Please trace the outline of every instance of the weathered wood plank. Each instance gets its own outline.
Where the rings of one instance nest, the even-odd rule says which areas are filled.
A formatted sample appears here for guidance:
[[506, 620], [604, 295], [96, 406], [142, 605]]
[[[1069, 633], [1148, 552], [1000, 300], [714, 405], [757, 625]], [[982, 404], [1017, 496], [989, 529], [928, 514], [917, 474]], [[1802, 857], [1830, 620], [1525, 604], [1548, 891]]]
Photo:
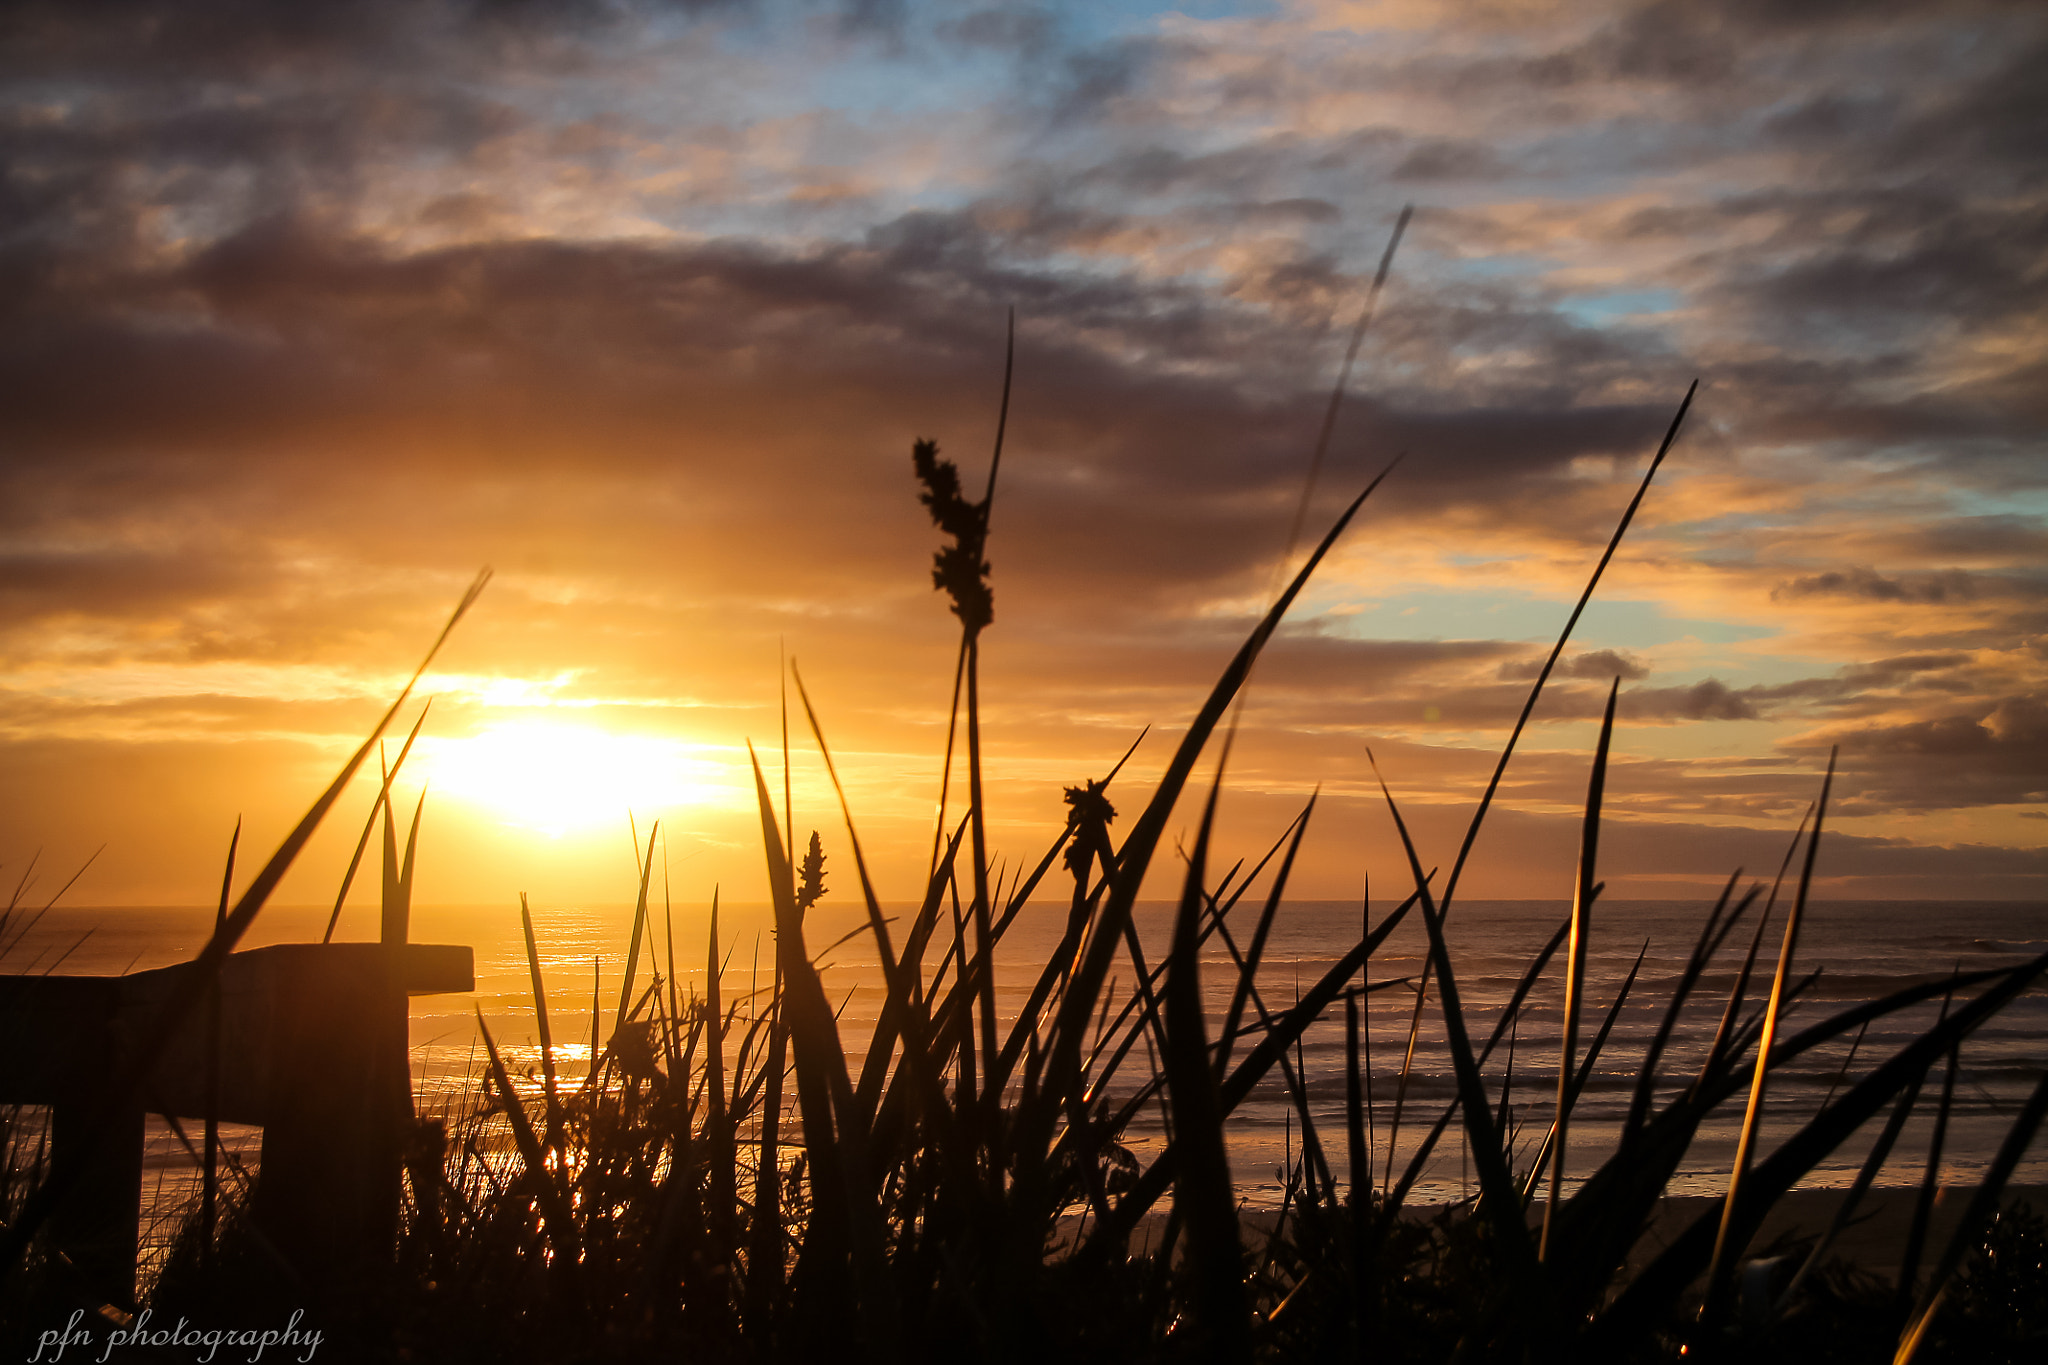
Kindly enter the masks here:
[[[395, 1226], [403, 1145], [412, 1116], [407, 1036], [408, 996], [473, 991], [473, 951], [458, 945], [346, 943], [277, 945], [229, 955], [220, 973], [221, 1022], [217, 1117], [264, 1127], [261, 1173], [254, 1214], [268, 1236], [304, 1273], [323, 1274], [388, 1253]], [[0, 977], [0, 1103], [51, 1106], [53, 1149], [90, 1148], [96, 1174], [52, 1223], [53, 1240], [114, 1297], [132, 1296], [141, 1172], [142, 1106], [182, 1118], [204, 1118], [207, 1106], [206, 1026], [197, 1015], [167, 1041], [137, 1103], [117, 1115], [116, 1132], [89, 1133], [86, 1118], [105, 1107], [100, 1090], [191, 967], [190, 963], [118, 977]]]

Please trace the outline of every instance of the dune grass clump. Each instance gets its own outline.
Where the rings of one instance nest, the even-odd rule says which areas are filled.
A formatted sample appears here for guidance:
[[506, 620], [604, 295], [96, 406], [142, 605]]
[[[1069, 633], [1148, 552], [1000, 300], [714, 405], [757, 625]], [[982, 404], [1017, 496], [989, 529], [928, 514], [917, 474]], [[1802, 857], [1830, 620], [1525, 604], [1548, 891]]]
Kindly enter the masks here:
[[[2048, 1079], [2024, 1105], [1953, 1238], [1935, 1247], [1917, 1230], [1898, 1283], [1847, 1280], [1816, 1245], [1788, 1284], [1751, 1275], [1745, 1253], [1772, 1204], [1867, 1123], [1897, 1125], [1972, 1032], [2039, 980], [2048, 957], [1917, 985], [1793, 1027], [1789, 1009], [1813, 980], [1798, 953], [1833, 770], [1774, 885], [1745, 888], [1732, 876], [1665, 997], [1616, 1143], [1596, 1158], [1573, 1146], [1571, 1116], [1637, 977], [1605, 1004], [1585, 1000], [1585, 962], [1600, 897], [1599, 842], [1614, 693], [1592, 754], [1572, 907], [1491, 1018], [1466, 1003], [1455, 953], [1459, 878], [1539, 695], [1683, 423], [1689, 392], [1532, 689], [1446, 877], [1424, 863], [1391, 790], [1383, 788], [1410, 874], [1404, 893], [1289, 1001], [1263, 994], [1257, 974], [1316, 804], [1310, 800], [1249, 875], [1213, 875], [1214, 814], [1224, 763], [1204, 794], [1188, 788], [1279, 622], [1380, 482], [1374, 479], [1337, 518], [1223, 670], [1151, 790], [1125, 792], [1117, 768], [1068, 790], [1066, 822], [1005, 886], [984, 841], [978, 647], [993, 618], [986, 547], [996, 474], [977, 503], [931, 442], [913, 450], [923, 501], [948, 539], [933, 570], [962, 627], [945, 773], [963, 722], [969, 787], [963, 811], [942, 814], [914, 912], [885, 915], [819, 718], [793, 673], [804, 716], [840, 800], [845, 851], [830, 871], [864, 909], [884, 988], [872, 1036], [850, 1052], [820, 980], [805, 915], [826, 893], [825, 837], [813, 831], [802, 854], [756, 759], [756, 804], [775, 921], [774, 961], [742, 989], [712, 910], [702, 993], [681, 987], [674, 935], [655, 932], [649, 830], [620, 997], [582, 1021], [550, 1017], [531, 916], [521, 907], [540, 1046], [537, 1072], [516, 1073], [479, 1015], [482, 1059], [473, 1104], [419, 1125], [406, 1165], [403, 1218], [390, 1259], [348, 1286], [294, 1282], [229, 1196], [217, 1230], [187, 1240], [157, 1289], [166, 1309], [261, 1290], [319, 1306], [359, 1359], [565, 1361], [1434, 1361], [1760, 1359], [1856, 1340], [1902, 1359], [1987, 1359], [1984, 1333], [2035, 1331], [2015, 1315], [2040, 1278], [2039, 1226], [1998, 1214], [2001, 1191], [2048, 1109]], [[1940, 1020], [1844, 1082], [1812, 1116], [1765, 1151], [1757, 1121], [1773, 1075], [1794, 1060], [1936, 998], [1949, 1001]], [[1372, 1121], [1366, 994], [1393, 986], [1416, 989], [1408, 1058], [1433, 998], [1456, 1076], [1450, 1102], [1425, 1104], [1401, 1078], [1388, 1128]], [[1278, 1080], [1301, 1138], [1279, 1212], [1248, 1239], [1222, 1134], [1256, 1088]], [[1549, 977], [1563, 981], [1564, 1028], [1546, 1129], [1516, 1133], [1492, 1096], [1531, 994]], [[1726, 1200], [1632, 1267], [1657, 1202], [1710, 1116], [1746, 1105]], [[1167, 942], [1144, 942], [1132, 913], [1178, 802], [1203, 801]], [[996, 949], [1011, 926], [1059, 895], [1065, 927], [1012, 1018], [996, 1010]], [[1295, 1053], [1308, 1029], [1342, 1019], [1347, 1085], [1341, 1132], [1319, 1127]], [[223, 923], [201, 960], [216, 966], [370, 747], [368, 742]], [[1470, 1161], [1480, 1192], [1468, 1205], [1418, 1217], [1409, 1200], [1432, 1156], [1457, 1149]], [[1429, 943], [1424, 981], [1371, 979], [1373, 954], [1412, 916]], [[60, 1171], [7, 1209], [11, 1267], [64, 1187]], [[1200, 958], [1220, 945], [1231, 965], [1221, 1019], [1204, 1010]], [[555, 1038], [588, 1029], [593, 1060], [581, 1078], [559, 1074]], [[1142, 1161], [1125, 1135], [1148, 1106], [1164, 1114], [1165, 1140]], [[1707, 1040], [1696, 1072], [1671, 1074], [1674, 1039]], [[1710, 1000], [1701, 983], [1740, 956], [1731, 990]], [[1404, 1124], [1416, 1150], [1395, 1161]]]

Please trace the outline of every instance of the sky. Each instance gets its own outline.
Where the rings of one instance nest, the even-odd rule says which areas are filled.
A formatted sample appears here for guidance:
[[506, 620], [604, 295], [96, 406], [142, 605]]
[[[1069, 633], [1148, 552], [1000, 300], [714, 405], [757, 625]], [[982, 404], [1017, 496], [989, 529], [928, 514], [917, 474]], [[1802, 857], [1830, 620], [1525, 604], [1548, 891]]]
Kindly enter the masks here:
[[[1601, 865], [1613, 896], [1707, 898], [1738, 866], [1768, 876], [1840, 750], [1817, 876], [1835, 898], [2048, 898], [2048, 88], [2048, 11], [2036, 4], [1726, 0], [1189, 4], [760, 3], [118, 0], [90, 7], [25, 0], [0, 13], [0, 874], [77, 902], [207, 904], [234, 821], [271, 849], [369, 731], [480, 566], [496, 576], [422, 685], [435, 701], [394, 793], [407, 818], [425, 789], [416, 896], [439, 903], [627, 901], [635, 843], [657, 820], [677, 900], [766, 898], [747, 743], [781, 787], [785, 661], [802, 671], [885, 898], [915, 896], [930, 848], [959, 628], [930, 577], [941, 538], [916, 498], [911, 442], [933, 438], [973, 490], [986, 480], [1013, 309], [1015, 378], [988, 548], [995, 605], [981, 672], [991, 843], [1010, 868], [1035, 862], [1063, 818], [1062, 790], [1105, 774], [1150, 725], [1110, 793], [1126, 829], [1208, 688], [1271, 597], [1307, 487], [1307, 541], [1398, 456], [1283, 628], [1253, 681], [1223, 789], [1223, 857], [1257, 856], [1318, 792], [1298, 893], [1389, 903], [1407, 875], [1367, 750], [1415, 827], [1425, 864], [1447, 864], [1522, 699], [1691, 381], [1699, 397], [1520, 746], [1464, 886], [1469, 896], [1563, 898], [1605, 690], [1622, 680]], [[836, 893], [854, 890], [843, 825], [791, 690], [794, 824], [820, 829]], [[294, 904], [332, 900], [376, 787], [360, 777], [278, 894]], [[1317, 429], [1397, 214], [1414, 209], [1311, 487]]]

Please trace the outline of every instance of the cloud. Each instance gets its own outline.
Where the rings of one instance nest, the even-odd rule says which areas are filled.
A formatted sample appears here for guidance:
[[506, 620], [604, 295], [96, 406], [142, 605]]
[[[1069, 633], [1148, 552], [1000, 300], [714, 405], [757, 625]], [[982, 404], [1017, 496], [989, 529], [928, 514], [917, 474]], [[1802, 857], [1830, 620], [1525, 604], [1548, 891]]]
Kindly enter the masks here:
[[2048, 798], [2048, 699], [2038, 692], [1999, 698], [1993, 706], [1898, 723], [1826, 729], [1798, 739], [1791, 747], [1813, 751], [1825, 744], [1840, 745], [1849, 791], [1845, 808], [1858, 813], [1934, 810], [1969, 805], [2038, 804]]
[[1492, 148], [1476, 141], [1440, 139], [1423, 142], [1413, 147], [1393, 170], [1392, 178], [1403, 181], [1493, 180], [1507, 173], [1508, 163]]
[[1753, 701], [1716, 679], [1710, 678], [1684, 688], [1637, 689], [1630, 692], [1625, 713], [1632, 719], [1755, 720], [1760, 714]]
[[[1637, 681], [1647, 676], [1651, 670], [1645, 662], [1623, 651], [1604, 649], [1564, 656], [1552, 671], [1551, 677], [1558, 679], [1604, 680], [1614, 678]], [[1497, 675], [1504, 681], [1533, 681], [1541, 672], [1542, 660], [1533, 657], [1501, 665]]]
[[1975, 594], [1972, 576], [1965, 571], [1957, 570], [1905, 579], [1886, 577], [1867, 567], [1858, 566], [1847, 570], [1833, 570], [1792, 580], [1773, 590], [1773, 595], [1794, 597], [1824, 595], [1854, 597], [1873, 601], [1926, 603], [1937, 604], [1953, 600], [1967, 600]]
[[98, 9], [19, 4], [0, 23], [0, 386], [11, 442], [0, 480], [0, 634], [18, 734], [326, 736], [343, 722], [293, 687], [376, 690], [481, 562], [501, 578], [463, 639], [468, 669], [528, 680], [576, 670], [580, 698], [692, 699], [703, 724], [754, 725], [780, 639], [837, 680], [858, 743], [900, 758], [933, 738], [953, 656], [906, 461], [911, 439], [930, 435], [975, 478], [992, 440], [1006, 310], [1018, 311], [1017, 370], [992, 540], [991, 741], [1031, 773], [1091, 763], [1145, 723], [1182, 720], [1264, 607], [1350, 329], [1400, 205], [1418, 206], [1334, 425], [1306, 523], [1314, 529], [1395, 455], [1403, 456], [1260, 669], [1240, 770], [1277, 792], [1289, 765], [1360, 783], [1363, 745], [1409, 760], [1420, 799], [1446, 802], [1481, 782], [1535, 671], [1691, 378], [1702, 395], [1544, 700], [1509, 798], [1540, 812], [1583, 796], [1582, 736], [1617, 676], [1644, 817], [1775, 821], [1835, 741], [1854, 819], [1932, 812], [2004, 848], [2003, 810], [2040, 786], [2048, 525], [2040, 513], [2048, 342], [2039, 9], [1983, 4], [1298, 5], [1252, 17], [1107, 19], [1081, 8], [726, 3], [181, 5], [135, 1]]

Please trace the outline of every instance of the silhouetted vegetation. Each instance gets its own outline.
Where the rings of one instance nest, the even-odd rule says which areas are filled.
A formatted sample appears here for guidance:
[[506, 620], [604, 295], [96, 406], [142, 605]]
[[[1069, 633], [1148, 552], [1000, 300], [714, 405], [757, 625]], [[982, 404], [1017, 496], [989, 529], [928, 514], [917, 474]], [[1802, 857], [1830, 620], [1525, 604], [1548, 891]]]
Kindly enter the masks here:
[[[954, 714], [964, 719], [970, 787], [964, 810], [942, 820], [914, 914], [886, 917], [842, 793], [845, 855], [832, 869], [864, 905], [886, 992], [871, 1039], [850, 1055], [818, 976], [805, 913], [825, 893], [826, 847], [815, 831], [802, 858], [757, 761], [754, 779], [777, 938], [767, 980], [741, 989], [713, 910], [702, 993], [680, 987], [676, 941], [653, 926], [651, 830], [617, 1009], [592, 1004], [588, 1074], [560, 1076], [532, 921], [526, 918], [541, 1071], [516, 1076], [480, 1018], [485, 1064], [470, 1106], [421, 1123], [405, 1162], [404, 1213], [390, 1258], [346, 1282], [306, 1284], [262, 1242], [231, 1179], [212, 1233], [195, 1218], [155, 1284], [153, 1307], [200, 1318], [257, 1299], [315, 1306], [346, 1359], [441, 1361], [898, 1361], [1459, 1360], [1874, 1359], [1891, 1353], [1976, 1361], [2037, 1357], [2048, 1281], [2040, 1220], [1999, 1209], [2000, 1192], [2048, 1107], [2048, 1080], [2033, 1093], [1953, 1241], [1910, 1251], [1920, 1273], [1895, 1286], [1819, 1258], [1791, 1288], [1745, 1254], [1769, 1206], [1862, 1126], [1913, 1104], [1922, 1080], [2048, 968], [2048, 958], [1918, 985], [1788, 1030], [1785, 1005], [1801, 990], [1797, 944], [1828, 807], [1826, 782], [1778, 885], [1724, 890], [1667, 998], [1618, 1142], [1567, 1190], [1571, 1112], [1613, 1024], [1582, 999], [1587, 927], [1597, 899], [1603, 777], [1615, 722], [1612, 696], [1592, 758], [1574, 906], [1496, 1017], [1479, 1019], [1460, 992], [1455, 945], [1457, 881], [1525, 723], [1573, 627], [1568, 623], [1532, 691], [1448, 878], [1426, 868], [1388, 791], [1411, 877], [1403, 895], [1291, 1001], [1267, 999], [1256, 974], [1315, 804], [1311, 800], [1249, 877], [1211, 876], [1217, 763], [1187, 860], [1169, 943], [1142, 943], [1132, 913], [1175, 811], [1270, 635], [1374, 488], [1340, 515], [1224, 669], [1151, 791], [1122, 794], [1114, 772], [1069, 791], [1067, 823], [1005, 889], [983, 845], [976, 647], [992, 617], [985, 544], [995, 487], [969, 504], [954, 466], [920, 441], [914, 468], [946, 546], [933, 572], [963, 627]], [[1456, 1071], [1456, 1097], [1430, 1109], [1403, 1090], [1392, 1130], [1374, 1129], [1360, 1088], [1363, 1000], [1375, 951], [1411, 915], [1428, 935], [1428, 975]], [[1859, 1073], [1768, 1153], [1755, 1144], [1758, 1103], [1773, 1071], [1880, 1018], [1948, 996], [1942, 1019]], [[1565, 1044], [1547, 1136], [1515, 1145], [1483, 1082], [1545, 972], [1565, 979]], [[1255, 1087], [1278, 1076], [1302, 1139], [1278, 1214], [1247, 1239], [1221, 1134]], [[1729, 1199], [1630, 1269], [1656, 1202], [1707, 1118], [1738, 1099], [1749, 1103]], [[995, 1010], [996, 945], [1057, 868], [1070, 885], [1065, 930], [1013, 1019]], [[1349, 1078], [1343, 1132], [1321, 1132], [1292, 1052], [1310, 1026], [1343, 1019]], [[1424, 1215], [1407, 1204], [1417, 1178], [1445, 1142], [1467, 1152], [1481, 1191], [1473, 1203]], [[8, 1168], [14, 1307], [37, 1285], [31, 1168]], [[1660, 1087], [1660, 1061], [1681, 1031], [1712, 1038], [1705, 1063], [1683, 1088]], [[1221, 1026], [1201, 1007], [1198, 956], [1221, 943], [1234, 967]], [[1169, 1138], [1147, 1162], [1125, 1145], [1125, 1129], [1147, 1104], [1163, 1105]], [[1589, 598], [1684, 419], [1683, 405], [1579, 603]], [[1748, 947], [1728, 997], [1701, 997], [1707, 968]], [[837, 788], [827, 737], [797, 677], [798, 699]], [[216, 962], [262, 902], [225, 914]], [[1403, 1168], [1392, 1160], [1403, 1119], [1424, 1137]], [[1783, 915], [1777, 959], [1760, 955], [1773, 915]], [[1350, 1174], [1336, 1179], [1326, 1153], [1342, 1145]]]

